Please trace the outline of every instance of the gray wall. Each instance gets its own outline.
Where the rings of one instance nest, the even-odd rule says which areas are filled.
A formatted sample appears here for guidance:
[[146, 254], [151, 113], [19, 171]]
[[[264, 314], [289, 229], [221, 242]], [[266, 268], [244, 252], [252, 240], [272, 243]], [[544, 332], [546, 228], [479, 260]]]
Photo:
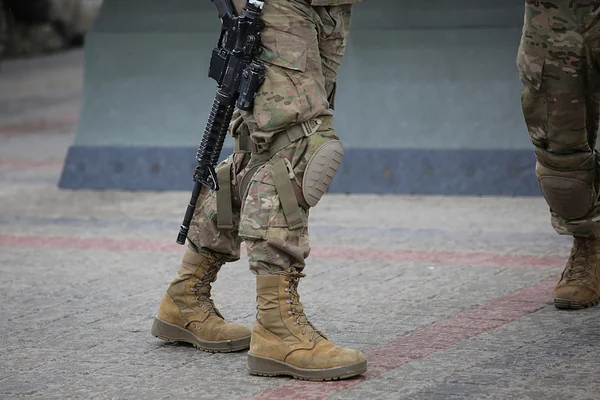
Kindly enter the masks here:
[[[408, 168], [416, 174], [414, 183], [405, 181], [383, 182], [380, 188], [362, 188], [368, 192], [435, 192], [445, 178], [428, 175], [427, 186], [419, 188], [424, 164], [437, 163], [434, 153], [453, 161], [441, 169], [456, 168], [460, 180], [473, 176], [462, 169], [479, 170], [483, 152], [493, 158], [498, 150], [503, 150], [491, 171], [481, 171], [497, 181], [512, 179], [507, 194], [537, 194], [538, 190], [530, 172], [532, 166], [531, 149], [521, 113], [519, 100], [521, 87], [515, 63], [523, 16], [523, 2], [514, 0], [436, 0], [370, 0], [355, 7], [353, 24], [345, 61], [340, 72], [335, 125], [348, 149], [356, 151], [356, 159], [343, 161], [347, 168], [361, 170], [359, 163], [382, 159], [379, 166], [364, 165], [376, 179], [380, 174], [402, 174], [394, 168]], [[83, 109], [74, 149], [86, 151], [69, 156], [62, 185], [66, 187], [86, 186], [84, 180], [95, 179], [80, 174], [75, 183], [67, 183], [78, 170], [95, 167], [80, 158], [95, 158], [99, 168], [114, 161], [115, 148], [125, 158], [124, 149], [135, 149], [137, 158], [147, 157], [146, 165], [159, 153], [166, 168], [169, 164], [168, 148], [190, 151], [198, 145], [216, 88], [207, 75], [209, 56], [218, 35], [219, 23], [214, 5], [208, 0], [106, 0], [86, 46], [86, 77]], [[491, 193], [478, 181], [467, 181], [464, 193]], [[98, 187], [135, 188], [127, 184], [107, 182]], [[119, 173], [144, 175], [143, 168], [128, 172], [119, 166]], [[362, 191], [352, 185], [339, 191]], [[154, 155], [143, 156], [146, 147], [151, 149]], [[358, 177], [347, 171], [349, 182]]]
[[[372, 0], [356, 6], [347, 57], [340, 73], [337, 126], [349, 147], [464, 148], [523, 148], [529, 145], [520, 113], [519, 98], [520, 85], [514, 62], [521, 28], [522, 2], [489, 0], [453, 1], [424, 1]], [[196, 145], [205, 123], [215, 90], [214, 81], [208, 79], [206, 72], [210, 53], [218, 34], [219, 22], [213, 4], [207, 0], [107, 0], [86, 46], [95, 50], [86, 53], [86, 83], [82, 122], [76, 145], [125, 145], [189, 146]]]

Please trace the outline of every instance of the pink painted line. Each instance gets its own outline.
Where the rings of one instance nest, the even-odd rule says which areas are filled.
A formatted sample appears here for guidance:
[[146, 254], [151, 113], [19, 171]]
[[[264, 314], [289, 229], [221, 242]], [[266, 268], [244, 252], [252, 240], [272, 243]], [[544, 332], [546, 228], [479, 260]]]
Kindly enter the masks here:
[[25, 236], [8, 235], [0, 235], [0, 246], [8, 247], [47, 248], [65, 248], [85, 250], [131, 251], [156, 252], [171, 252], [182, 251], [184, 247], [177, 244], [164, 241], [147, 241], [135, 239], [86, 238], [66, 237]]
[[65, 116], [67, 117], [51, 119], [46, 119], [30, 121], [18, 124], [0, 127], [0, 136], [13, 136], [30, 133], [42, 132], [61, 127], [75, 125], [78, 120], [78, 115]]
[[[319, 258], [364, 261], [411, 262], [446, 265], [475, 266], [539, 267], [558, 267], [565, 263], [565, 257], [553, 256], [519, 255], [507, 255], [488, 253], [467, 253], [443, 251], [397, 250], [386, 250], [374, 248], [356, 248], [337, 246], [329, 246], [325, 247], [314, 247], [311, 251], [311, 256]], [[173, 242], [130, 239], [93, 238], [30, 236], [0, 235], [0, 247], [66, 248], [89, 250], [164, 252], [181, 252], [183, 247]]]
[[327, 258], [334, 258], [360, 260], [394, 261], [441, 264], [464, 265], [493, 266], [518, 266], [537, 267], [556, 266], [565, 262], [564, 257], [548, 256], [522, 255], [507, 255], [477, 252], [469, 253], [442, 251], [398, 250], [390, 250], [371, 248], [357, 248], [337, 247], [331, 247], [315, 248], [311, 250], [311, 256]]
[[0, 160], [0, 167], [19, 168], [25, 169], [44, 168], [59, 168], [64, 165], [64, 161], [39, 161], [17, 160]]
[[290, 380], [280, 386], [260, 392], [249, 399], [253, 400], [277, 400], [282, 399], [319, 400], [338, 392], [349, 389], [366, 381], [371, 380], [388, 371], [396, 369], [416, 360], [421, 359], [450, 348], [462, 341], [497, 328], [551, 304], [550, 294], [557, 279], [550, 279], [533, 286], [524, 288], [514, 293], [473, 309], [461, 312], [449, 318], [417, 330], [406, 336], [395, 339], [382, 346], [370, 349], [366, 354], [368, 361], [368, 371], [361, 377], [342, 381], [322, 383]]

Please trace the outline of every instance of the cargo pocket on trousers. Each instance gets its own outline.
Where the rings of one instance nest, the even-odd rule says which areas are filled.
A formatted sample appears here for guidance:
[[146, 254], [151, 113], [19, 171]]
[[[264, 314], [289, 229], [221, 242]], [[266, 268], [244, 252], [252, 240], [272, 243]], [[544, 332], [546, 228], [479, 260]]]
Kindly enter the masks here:
[[517, 65], [520, 78], [524, 86], [521, 96], [521, 101], [523, 114], [531, 139], [535, 145], [540, 146], [548, 137], [548, 100], [543, 85], [544, 77], [545, 57], [527, 48], [522, 45], [517, 56]]
[[286, 159], [275, 156], [269, 164], [269, 170], [268, 178], [274, 183], [276, 194], [271, 211], [266, 240], [273, 247], [278, 249], [299, 261], [303, 260], [308, 256], [310, 248], [307, 229], [308, 223], [308, 213], [298, 205], [297, 199], [292, 183], [295, 177], [291, 167], [291, 163]]
[[308, 52], [308, 46], [304, 38], [282, 31], [277, 31], [273, 29], [269, 29], [264, 31], [262, 35], [262, 48], [261, 59], [266, 62], [283, 68], [303, 72], [305, 72]]
[[259, 239], [266, 239], [273, 236], [281, 236], [281, 231], [293, 231], [303, 232], [307, 226], [308, 220], [307, 213], [302, 210], [300, 212], [301, 223], [295, 229], [291, 229], [283, 209], [272, 173], [273, 164], [270, 161], [264, 168], [255, 174], [249, 186], [248, 192], [244, 202], [240, 223], [240, 228], [239, 232], [241, 237], [245, 237]]
[[286, 32], [271, 30], [264, 31], [263, 40], [263, 50], [261, 57], [267, 67], [266, 78], [255, 100], [253, 114], [260, 130], [267, 131], [273, 131], [281, 129], [292, 124], [300, 122], [300, 118], [305, 118], [302, 114], [312, 99], [307, 99], [314, 91], [310, 75], [306, 74], [308, 58], [308, 45], [304, 39]]

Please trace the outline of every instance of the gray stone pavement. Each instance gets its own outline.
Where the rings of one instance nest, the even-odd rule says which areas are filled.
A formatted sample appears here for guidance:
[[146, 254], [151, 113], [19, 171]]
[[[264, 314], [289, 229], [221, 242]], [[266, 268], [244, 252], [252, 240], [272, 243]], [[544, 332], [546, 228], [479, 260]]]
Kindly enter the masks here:
[[[0, 398], [79, 399], [195, 398], [206, 399], [280, 398], [385, 399], [598, 399], [600, 390], [598, 334], [600, 307], [576, 312], [557, 311], [551, 304], [551, 288], [561, 271], [570, 245], [569, 239], [555, 235], [550, 226], [545, 204], [541, 198], [498, 198], [328, 195], [311, 215], [312, 252], [300, 290], [310, 319], [338, 344], [360, 348], [369, 356], [370, 370], [362, 379], [333, 383], [306, 383], [285, 378], [253, 377], [245, 371], [245, 353], [213, 354], [200, 352], [189, 346], [163, 343], [148, 333], [162, 294], [177, 268], [183, 250], [173, 242], [189, 195], [183, 192], [60, 191], [56, 186], [66, 148], [72, 142], [81, 89], [81, 52], [72, 52], [39, 59], [5, 63], [0, 73]], [[224, 268], [214, 289], [216, 303], [229, 320], [252, 325], [255, 312], [254, 280], [243, 259]]]

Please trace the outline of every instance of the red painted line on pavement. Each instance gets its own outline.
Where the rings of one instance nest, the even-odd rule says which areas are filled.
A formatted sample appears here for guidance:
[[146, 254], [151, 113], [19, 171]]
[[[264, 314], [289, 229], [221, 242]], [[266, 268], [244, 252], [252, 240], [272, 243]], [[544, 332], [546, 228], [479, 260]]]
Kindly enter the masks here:
[[537, 267], [556, 266], [565, 262], [565, 257], [549, 256], [521, 255], [507, 255], [477, 252], [469, 253], [442, 251], [400, 250], [390, 250], [370, 248], [349, 248], [347, 247], [332, 247], [314, 248], [310, 254], [317, 257], [362, 260], [393, 261], [462, 265], [495, 266], [533, 266]]
[[0, 235], [0, 246], [7, 247], [49, 248], [66, 248], [86, 250], [130, 251], [159, 252], [172, 252], [181, 251], [184, 247], [172, 242], [160, 241], [147, 241], [136, 239], [85, 238], [67, 237], [22, 236], [9, 235]]
[[[395, 250], [389, 250], [373, 248], [356, 248], [337, 246], [313, 247], [310, 255], [317, 258], [365, 261], [410, 262], [465, 266], [472, 265], [480, 266], [535, 267], [558, 267], [565, 263], [565, 257], [553, 256], [519, 255], [507, 255], [488, 253], [467, 253], [443, 251]], [[132, 239], [92, 238], [63, 237], [0, 235], [0, 247], [67, 248], [86, 250], [134, 251], [157, 252], [155, 251], [181, 252], [183, 247], [173, 242]]]
[[78, 115], [73, 115], [60, 118], [50, 119], [44, 119], [24, 122], [19, 124], [11, 125], [3, 127], [0, 127], [0, 135], [5, 137], [31, 133], [42, 132], [50, 130], [55, 128], [74, 125], [78, 122]]
[[375, 378], [388, 371], [399, 368], [411, 362], [445, 350], [465, 340], [497, 328], [551, 304], [551, 291], [557, 279], [550, 279], [533, 286], [524, 288], [514, 293], [473, 309], [461, 312], [449, 318], [417, 330], [406, 336], [395, 339], [380, 347], [370, 349], [366, 354], [368, 362], [368, 370], [362, 377], [334, 382], [313, 382], [289, 380], [283, 385], [263, 391], [249, 399], [254, 400], [277, 400], [285, 398], [307, 400], [319, 400], [340, 391], [349, 389], [364, 382]]
[[39, 161], [17, 160], [0, 160], [0, 167], [19, 168], [25, 169], [42, 168], [58, 168], [64, 165], [64, 161]]

